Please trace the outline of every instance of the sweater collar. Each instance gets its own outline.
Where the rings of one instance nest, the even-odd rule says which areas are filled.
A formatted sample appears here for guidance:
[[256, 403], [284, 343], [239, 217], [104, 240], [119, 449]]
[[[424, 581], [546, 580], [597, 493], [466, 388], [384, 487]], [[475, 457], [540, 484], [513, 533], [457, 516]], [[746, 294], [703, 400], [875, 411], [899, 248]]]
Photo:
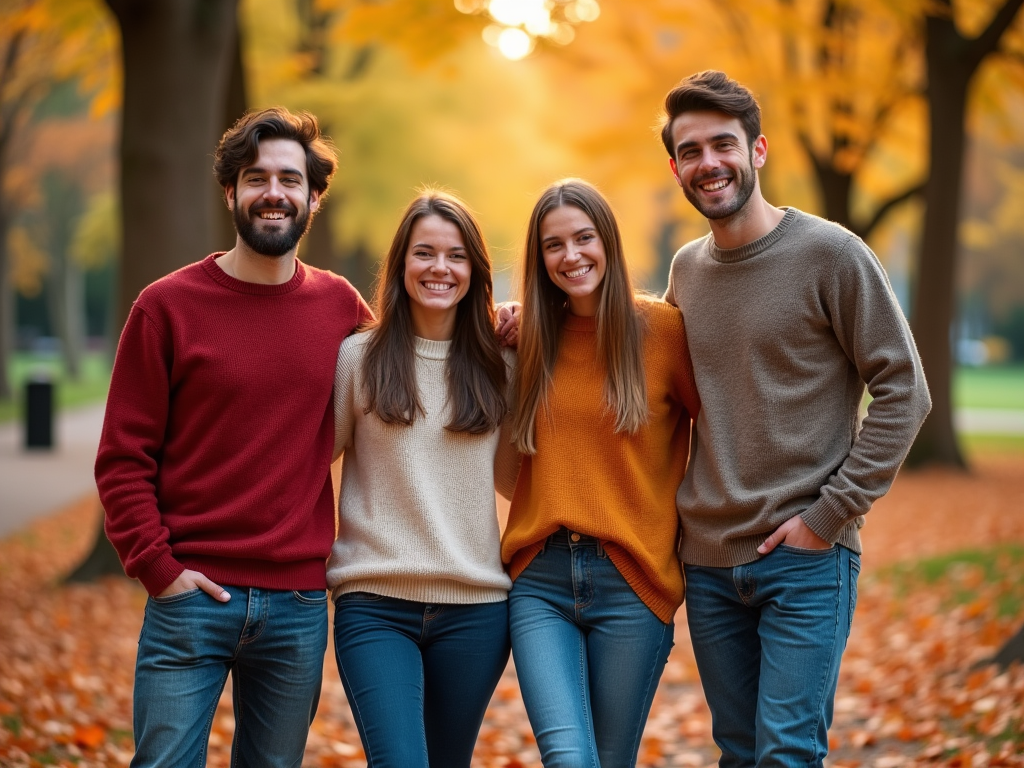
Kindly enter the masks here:
[[733, 249], [721, 249], [715, 244], [713, 235], [708, 234], [708, 253], [713, 260], [722, 263], [735, 263], [747, 260], [762, 253], [779, 241], [786, 233], [797, 217], [798, 209], [791, 207], [784, 207], [785, 215], [778, 225], [765, 235], [755, 241]]
[[566, 310], [564, 315], [563, 324], [564, 329], [570, 331], [584, 333], [596, 333], [597, 325], [597, 317], [593, 316], [585, 317], [577, 316]]
[[307, 272], [303, 263], [297, 259], [295, 272], [291, 279], [285, 283], [276, 285], [269, 285], [242, 281], [228, 275], [214, 260], [226, 252], [213, 252], [200, 263], [204, 270], [214, 281], [227, 288], [239, 293], [262, 296], [275, 296], [289, 293], [297, 288], [305, 281]]
[[425, 339], [417, 336], [415, 339], [415, 351], [418, 356], [426, 359], [437, 360], [446, 360], [451, 346], [451, 340], [438, 341]]

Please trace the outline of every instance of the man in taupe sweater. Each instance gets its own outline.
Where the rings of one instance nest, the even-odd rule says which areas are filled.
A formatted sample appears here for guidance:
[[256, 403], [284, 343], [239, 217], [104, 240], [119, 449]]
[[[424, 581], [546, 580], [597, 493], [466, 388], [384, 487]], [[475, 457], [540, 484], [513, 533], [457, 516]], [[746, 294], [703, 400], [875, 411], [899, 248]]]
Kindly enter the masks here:
[[[689, 77], [667, 95], [663, 137], [673, 175], [689, 201], [708, 219], [712, 233], [682, 247], [673, 260], [667, 297], [684, 315], [697, 386], [702, 400], [688, 472], [676, 498], [684, 532], [680, 552], [687, 579], [688, 625], [712, 720], [723, 767], [821, 765], [826, 754], [839, 666], [855, 606], [860, 547], [859, 530], [872, 503], [887, 491], [929, 409], [930, 400], [913, 338], [877, 258], [861, 240], [838, 225], [794, 209], [773, 207], [762, 198], [757, 172], [767, 159], [767, 141], [760, 131], [760, 109], [749, 90], [720, 72], [707, 71]], [[865, 386], [873, 399], [858, 430], [858, 412]]]

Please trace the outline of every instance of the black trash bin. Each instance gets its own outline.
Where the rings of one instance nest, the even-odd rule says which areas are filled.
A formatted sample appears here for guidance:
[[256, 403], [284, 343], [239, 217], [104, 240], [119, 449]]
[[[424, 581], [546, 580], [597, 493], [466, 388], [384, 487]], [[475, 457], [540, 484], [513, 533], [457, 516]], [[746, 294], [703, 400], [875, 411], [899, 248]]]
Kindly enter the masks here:
[[54, 410], [54, 384], [47, 376], [35, 375], [26, 382], [25, 397], [25, 449], [52, 449], [54, 444], [53, 434]]

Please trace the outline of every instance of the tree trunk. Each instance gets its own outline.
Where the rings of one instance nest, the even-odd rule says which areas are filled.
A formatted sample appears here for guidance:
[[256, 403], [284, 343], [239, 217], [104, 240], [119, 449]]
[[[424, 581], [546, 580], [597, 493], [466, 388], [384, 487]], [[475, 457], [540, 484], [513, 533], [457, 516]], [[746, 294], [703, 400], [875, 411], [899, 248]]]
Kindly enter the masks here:
[[69, 251], [73, 235], [72, 229], [75, 220], [82, 213], [83, 203], [81, 190], [75, 182], [52, 170], [43, 178], [47, 209], [46, 222], [48, 249], [51, 261], [49, 300], [49, 312], [51, 325], [60, 341], [65, 369], [70, 379], [79, 380], [85, 333], [84, 296], [84, 282], [81, 270], [71, 257]]
[[306, 264], [322, 269], [341, 272], [334, 252], [333, 229], [330, 217], [326, 210], [321, 210], [315, 216], [310, 229], [299, 247], [299, 258]]
[[1003, 669], [1009, 667], [1011, 663], [1015, 661], [1024, 663], [1024, 626], [1022, 626], [1015, 635], [1006, 642], [992, 659], [991, 662], [996, 664]]
[[9, 218], [4, 209], [3, 203], [0, 199], [0, 400], [10, 400], [13, 395], [13, 388], [10, 376], [9, 363], [12, 358], [14, 345], [13, 341], [15, 321], [15, 311], [14, 291], [8, 262], [7, 237]]
[[123, 221], [123, 256], [120, 270], [118, 327], [122, 326], [134, 299], [145, 286], [174, 270], [201, 259], [217, 247], [217, 239], [212, 214], [216, 189], [211, 182], [211, 153], [223, 129], [226, 92], [237, 31], [236, 0], [107, 0], [120, 25], [123, 49], [124, 89], [121, 146], [121, 186]]
[[[237, 30], [234, 39], [234, 43], [230, 58], [230, 69], [221, 127], [222, 132], [227, 131], [247, 111], [248, 103], [242, 46], [241, 30]], [[213, 217], [217, 240], [215, 250], [229, 250], [235, 246], [236, 234], [233, 219], [226, 205], [223, 191], [217, 183], [211, 172], [210, 179], [214, 192]]]
[[[227, 92], [237, 38], [237, 0], [106, 0], [120, 24], [123, 52], [124, 88], [121, 146], [122, 256], [120, 264], [116, 328], [122, 328], [134, 299], [147, 284], [189, 263], [198, 261], [217, 248], [218, 234], [215, 213], [220, 191], [212, 181], [211, 153], [224, 129]], [[78, 579], [124, 573], [100, 525], [94, 548], [72, 576]]]

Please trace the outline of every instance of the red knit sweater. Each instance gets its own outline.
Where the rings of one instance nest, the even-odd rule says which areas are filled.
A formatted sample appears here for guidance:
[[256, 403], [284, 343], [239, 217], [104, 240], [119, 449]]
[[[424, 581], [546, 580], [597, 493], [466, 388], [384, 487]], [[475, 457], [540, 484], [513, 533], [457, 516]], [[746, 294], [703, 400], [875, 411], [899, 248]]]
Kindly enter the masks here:
[[151, 594], [159, 594], [186, 568], [200, 571], [217, 583], [276, 589], [325, 589], [325, 562], [334, 538], [334, 508], [329, 468], [334, 441], [332, 388], [339, 343], [372, 314], [355, 289], [342, 277], [298, 263], [294, 277], [282, 286], [247, 283], [231, 278], [214, 262], [215, 254], [150, 284], [134, 303], [118, 346], [95, 469], [98, 489], [106, 514], [105, 529], [129, 576], [139, 579]]

